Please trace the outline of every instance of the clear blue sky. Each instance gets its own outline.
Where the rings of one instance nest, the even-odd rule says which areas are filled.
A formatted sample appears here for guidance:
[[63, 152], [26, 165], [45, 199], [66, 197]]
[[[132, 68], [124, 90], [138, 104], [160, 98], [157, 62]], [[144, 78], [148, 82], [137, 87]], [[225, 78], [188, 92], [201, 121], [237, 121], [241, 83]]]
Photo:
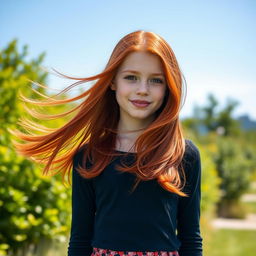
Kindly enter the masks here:
[[[20, 47], [25, 44], [29, 44], [29, 56], [33, 58], [45, 51], [47, 54], [43, 65], [48, 68], [52, 67], [68, 75], [77, 76], [89, 76], [102, 71], [111, 53], [113, 48], [120, 38], [130, 32], [140, 29], [156, 32], [167, 40], [174, 51], [187, 81], [187, 98], [181, 113], [183, 117], [192, 114], [193, 106], [205, 104], [208, 93], [213, 93], [219, 101], [222, 108], [228, 98], [237, 99], [240, 103], [235, 113], [236, 116], [246, 113], [256, 120], [256, 36], [255, 32], [256, 24], [256, 0], [250, 0], [189, 0], [174, 1], [170, 0], [136, 0], [122, 1], [118, 0], [102, 1], [76, 0], [72, 1], [64, 0], [43, 0], [39, 1], [31, 0], [2, 0], [0, 4], [0, 48], [5, 47], [12, 39], [18, 38]], [[51, 74], [48, 83], [51, 88], [61, 88], [71, 83]]]

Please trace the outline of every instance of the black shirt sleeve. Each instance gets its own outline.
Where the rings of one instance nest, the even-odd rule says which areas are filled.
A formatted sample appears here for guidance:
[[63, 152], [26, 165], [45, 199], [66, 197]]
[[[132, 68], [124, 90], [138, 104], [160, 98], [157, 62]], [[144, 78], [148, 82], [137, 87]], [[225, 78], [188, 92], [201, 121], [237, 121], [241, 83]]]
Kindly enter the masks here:
[[93, 231], [95, 212], [95, 195], [92, 182], [92, 179], [86, 179], [81, 176], [76, 169], [77, 165], [82, 165], [81, 159], [82, 159], [81, 151], [76, 154], [73, 161], [72, 180], [72, 217], [70, 238], [68, 250], [68, 256], [90, 256], [92, 252], [91, 240], [93, 235]]
[[201, 189], [201, 165], [200, 154], [198, 148], [190, 141], [188, 141], [188, 153], [185, 157], [185, 164], [186, 184], [184, 190], [188, 197], [179, 197], [177, 220], [177, 235], [181, 243], [179, 251], [179, 256], [202, 256], [202, 238], [200, 234], [200, 211]]

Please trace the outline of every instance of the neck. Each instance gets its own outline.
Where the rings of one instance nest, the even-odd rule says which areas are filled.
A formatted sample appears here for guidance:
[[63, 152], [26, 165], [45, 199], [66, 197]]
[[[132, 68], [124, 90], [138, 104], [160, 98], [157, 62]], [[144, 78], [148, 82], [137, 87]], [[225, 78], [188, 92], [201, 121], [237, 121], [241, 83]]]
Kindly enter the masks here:
[[118, 125], [118, 135], [126, 135], [133, 138], [137, 136], [138, 137], [149, 125], [152, 121], [138, 120], [133, 120], [133, 122], [132, 122], [128, 120], [124, 120], [120, 119]]
[[151, 122], [146, 122], [145, 120], [141, 121], [140, 120], [136, 121], [130, 122], [120, 119], [118, 125], [117, 143], [116, 148], [125, 151], [134, 150], [134, 145], [137, 139], [143, 132]]

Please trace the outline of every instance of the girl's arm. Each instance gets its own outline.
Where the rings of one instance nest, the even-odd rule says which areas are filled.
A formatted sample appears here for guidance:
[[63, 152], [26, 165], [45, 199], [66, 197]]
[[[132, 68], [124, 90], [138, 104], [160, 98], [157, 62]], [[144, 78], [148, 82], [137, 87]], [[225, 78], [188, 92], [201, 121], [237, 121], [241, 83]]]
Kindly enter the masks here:
[[190, 140], [188, 146], [188, 157], [186, 160], [185, 168], [186, 178], [185, 194], [186, 192], [190, 197], [180, 197], [179, 200], [177, 220], [177, 234], [181, 244], [179, 251], [180, 256], [202, 256], [202, 238], [200, 234], [200, 214], [201, 184], [201, 163], [199, 150], [197, 148]]
[[95, 213], [95, 195], [92, 182], [92, 179], [86, 179], [82, 178], [75, 168], [78, 167], [78, 162], [81, 166], [82, 160], [82, 156], [81, 151], [74, 157], [73, 165], [72, 178], [72, 217], [70, 238], [68, 250], [68, 256], [90, 256], [92, 252], [91, 240], [93, 235], [93, 229]]

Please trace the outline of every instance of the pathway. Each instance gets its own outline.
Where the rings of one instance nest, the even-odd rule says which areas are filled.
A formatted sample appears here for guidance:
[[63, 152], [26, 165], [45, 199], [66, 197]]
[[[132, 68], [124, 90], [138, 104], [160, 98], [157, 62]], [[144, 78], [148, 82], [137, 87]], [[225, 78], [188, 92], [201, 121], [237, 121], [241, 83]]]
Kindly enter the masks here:
[[256, 230], [256, 214], [249, 214], [246, 219], [241, 219], [243, 220], [237, 219], [218, 218], [212, 221], [212, 225], [216, 228], [221, 229], [231, 229]]
[[[256, 230], [256, 214], [248, 214], [247, 218], [245, 219], [237, 219], [217, 218], [212, 221], [213, 228], [214, 227], [218, 229], [231, 229]], [[256, 194], [246, 194], [242, 197], [242, 201], [247, 202], [256, 202]]]

